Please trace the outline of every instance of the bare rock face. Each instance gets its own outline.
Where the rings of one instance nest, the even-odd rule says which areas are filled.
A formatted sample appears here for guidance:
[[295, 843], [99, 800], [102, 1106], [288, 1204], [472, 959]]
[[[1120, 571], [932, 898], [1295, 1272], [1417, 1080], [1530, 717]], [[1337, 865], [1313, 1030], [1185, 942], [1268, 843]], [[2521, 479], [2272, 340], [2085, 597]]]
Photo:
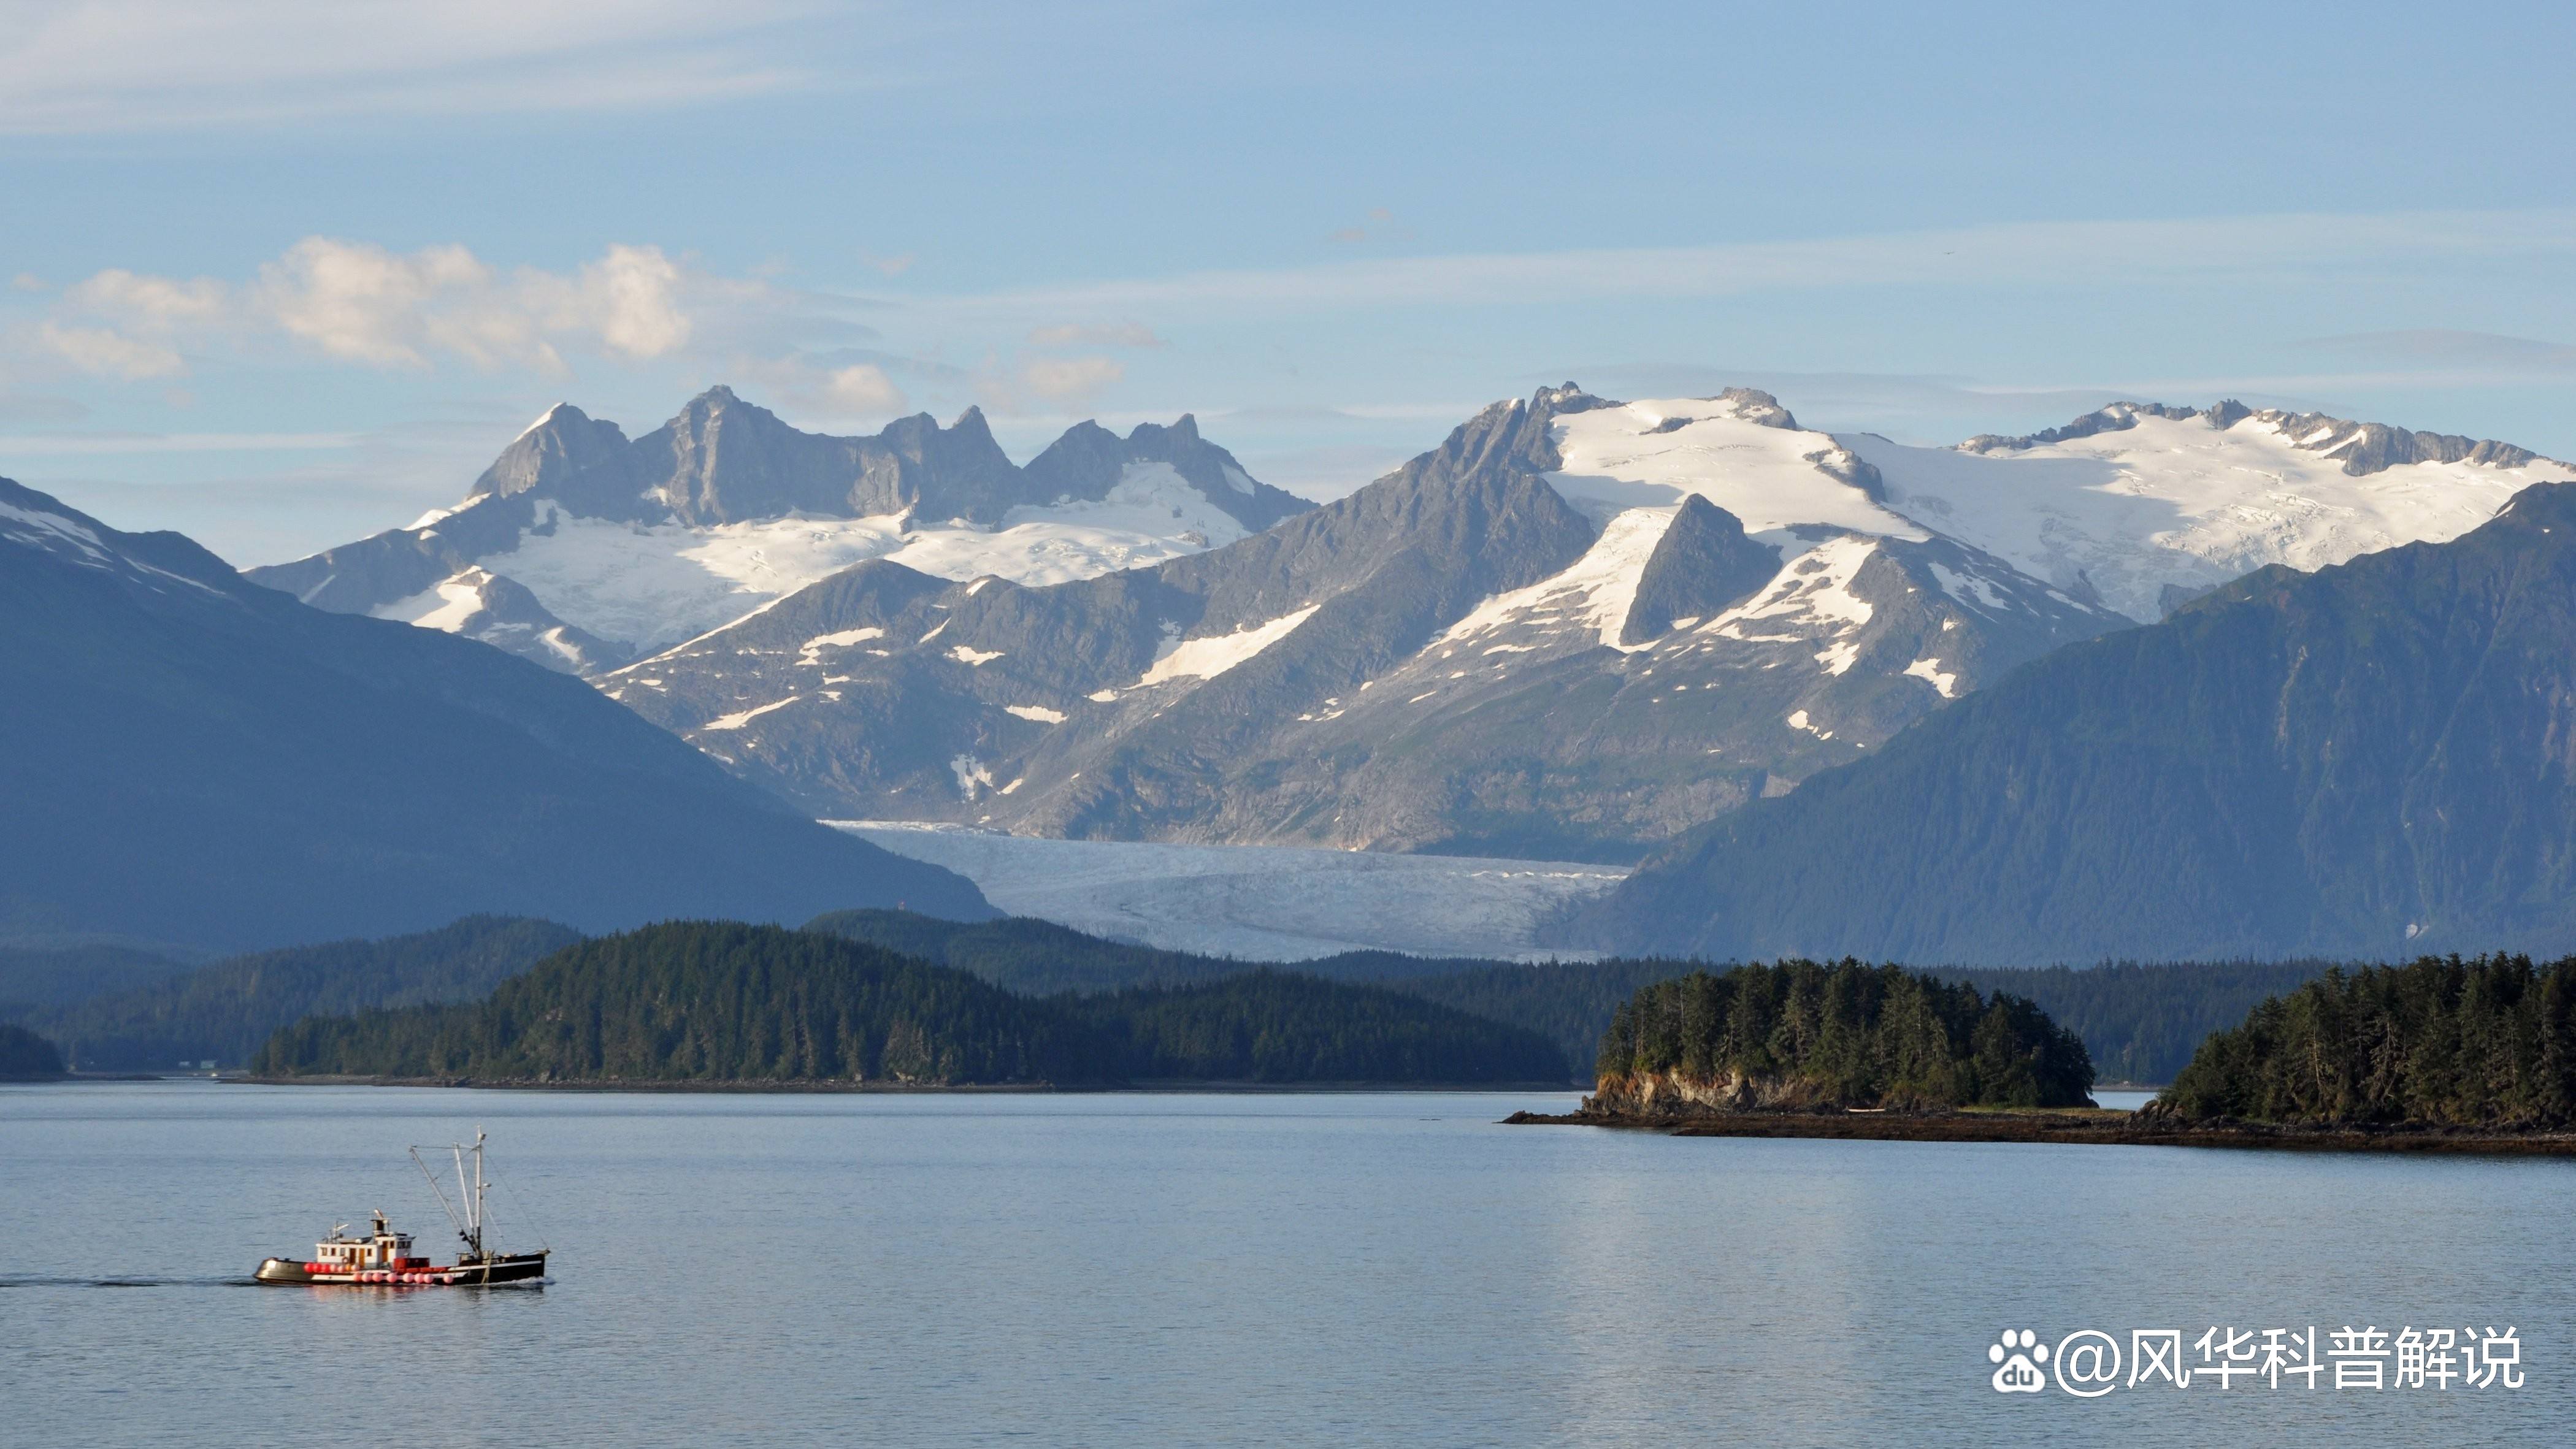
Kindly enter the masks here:
[[1583, 1113], [1619, 1117], [1664, 1118], [1715, 1115], [1756, 1111], [1801, 1111], [1846, 1106], [1812, 1083], [1730, 1073], [1708, 1078], [1694, 1078], [1679, 1072], [1649, 1072], [1602, 1077], [1580, 1108]]

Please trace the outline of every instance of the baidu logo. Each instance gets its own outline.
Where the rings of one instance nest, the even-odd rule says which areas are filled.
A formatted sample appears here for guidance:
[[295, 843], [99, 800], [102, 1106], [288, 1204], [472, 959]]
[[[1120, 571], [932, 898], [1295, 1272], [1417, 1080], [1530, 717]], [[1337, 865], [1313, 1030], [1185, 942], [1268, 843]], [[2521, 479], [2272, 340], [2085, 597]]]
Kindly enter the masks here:
[[2291, 1386], [2302, 1391], [2433, 1391], [2519, 1390], [2526, 1383], [2522, 1341], [2515, 1327], [2403, 1327], [2393, 1333], [2370, 1324], [2356, 1329], [2348, 1324], [2340, 1330], [2213, 1327], [2192, 1340], [2182, 1328], [2132, 1329], [2126, 1354], [2115, 1335], [2094, 1328], [2076, 1329], [2049, 1347], [2031, 1329], [2007, 1328], [1986, 1349], [1992, 1389], [1998, 1393], [2040, 1395], [2052, 1383], [2077, 1399], [2097, 1399], [2121, 1388], [2139, 1389], [2160, 1383], [2171, 1390], [2230, 1391], [2240, 1379], [2269, 1393]]
[[1990, 1379], [1993, 1389], [2003, 1393], [2042, 1393], [2046, 1386], [2046, 1378], [2037, 1365], [2047, 1362], [2050, 1351], [2031, 1330], [2006, 1329], [1987, 1351], [1989, 1361], [1998, 1364]]

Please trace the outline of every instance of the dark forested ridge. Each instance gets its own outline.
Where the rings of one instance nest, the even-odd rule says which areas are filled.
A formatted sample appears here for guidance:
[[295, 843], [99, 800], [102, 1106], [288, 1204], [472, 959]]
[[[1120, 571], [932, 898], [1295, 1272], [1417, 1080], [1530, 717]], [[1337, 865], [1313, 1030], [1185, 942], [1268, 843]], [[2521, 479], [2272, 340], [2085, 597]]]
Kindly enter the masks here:
[[1325, 980], [1265, 968], [1215, 982], [1133, 988], [1109, 994], [1061, 998], [1066, 1011], [1097, 1029], [1113, 1046], [1128, 1078], [1253, 1082], [1560, 1083], [1566, 1079], [1563, 1055], [1548, 1038], [1386, 988]]
[[23, 1027], [0, 1023], [0, 1079], [41, 1079], [62, 1075], [66, 1064], [53, 1044]]
[[253, 954], [221, 961], [175, 977], [31, 1015], [29, 1023], [63, 1046], [78, 1068], [95, 1071], [162, 1070], [206, 1060], [237, 1068], [276, 1030], [307, 1015], [347, 1013], [369, 1008], [469, 1001], [490, 991], [502, 981], [582, 937], [570, 928], [536, 919], [482, 916], [466, 918], [434, 931], [376, 940], [350, 940]]
[[1161, 949], [1093, 936], [1040, 919], [1016, 918], [977, 922], [945, 920], [899, 910], [863, 909], [829, 912], [808, 922], [807, 929], [859, 940], [963, 970], [1020, 994], [1049, 995], [1064, 991], [1116, 990], [1131, 986], [1219, 980], [1262, 966], [1326, 979], [1385, 983], [1496, 964], [1474, 958], [1431, 958], [1390, 951], [1358, 951], [1287, 963], [1257, 962]]
[[2240, 1022], [2255, 1005], [2324, 973], [2338, 963], [2320, 959], [2279, 962], [2107, 963], [2093, 967], [1942, 969], [1932, 973], [1991, 993], [2004, 992], [2034, 1001], [2055, 1022], [2082, 1037], [2102, 1082], [2170, 1083], [2209, 1034]]
[[1619, 1008], [1599, 1053], [1599, 1091], [1587, 1108], [1622, 1114], [1828, 1106], [1938, 1108], [1977, 1105], [2037, 1107], [2087, 1103], [2095, 1072], [2082, 1042], [2027, 1001], [2004, 993], [1987, 999], [1973, 988], [1888, 966], [1791, 960], [1775, 966], [1746, 965], [1718, 974], [1700, 972], [1647, 986]]
[[1389, 988], [1480, 1017], [1534, 1031], [1548, 1038], [1565, 1057], [1568, 1080], [1591, 1083], [1596, 1055], [1618, 1007], [1646, 985], [1706, 968], [1701, 963], [1677, 960], [1620, 960], [1596, 962], [1486, 963], [1441, 974], [1387, 982]]
[[46, 1009], [184, 974], [189, 964], [140, 948], [98, 943], [56, 947], [0, 946], [0, 1021], [25, 1021]]
[[2241, 1026], [2210, 1036], [2160, 1100], [2177, 1117], [2317, 1124], [2414, 1123], [2493, 1128], [2562, 1128], [2576, 1123], [2576, 956], [2537, 966], [2525, 956], [2497, 955], [2471, 959], [2426, 957], [2404, 966], [2334, 970], [2256, 1008]]
[[965, 924], [893, 910], [830, 912], [807, 926], [960, 968], [1017, 993], [1042, 995], [1224, 981], [1259, 968], [1304, 977], [1372, 984], [1493, 1022], [1537, 1033], [1558, 1045], [1565, 1064], [1547, 1077], [1589, 1083], [1592, 1061], [1614, 1008], [1646, 982], [1687, 973], [1699, 963], [1674, 960], [1527, 964], [1474, 958], [1432, 958], [1385, 951], [1353, 952], [1287, 963], [1255, 963], [1111, 941], [1027, 917]]
[[724, 923], [673, 923], [577, 944], [502, 985], [482, 1004], [371, 1011], [352, 1017], [308, 1017], [277, 1033], [253, 1058], [253, 1071], [266, 1076], [353, 1076], [649, 1084], [769, 1083], [1102, 1085], [1156, 1079], [1263, 1082], [1500, 1083], [1564, 1080], [1562, 1058], [1546, 1038], [1390, 991], [1284, 973], [1239, 971], [1228, 979], [1035, 999], [1006, 992], [966, 972], [828, 934]]
[[[1616, 1007], [1646, 984], [1715, 967], [1682, 957], [1544, 963], [1424, 958], [1386, 952], [1353, 953], [1293, 963], [1253, 963], [1115, 942], [1028, 918], [962, 924], [899, 911], [865, 910], [819, 916], [807, 928], [845, 935], [968, 971], [1019, 994], [1117, 990], [1134, 985], [1220, 981], [1262, 964], [1298, 974], [1366, 982], [1549, 1037], [1566, 1053], [1568, 1080], [1590, 1082], [1595, 1056]], [[1941, 968], [1934, 975], [2026, 998], [2083, 1039], [2103, 1081], [2168, 1083], [2208, 1033], [2236, 1023], [2260, 1000], [2291, 989], [2335, 963], [2312, 960], [2279, 962], [2108, 963], [2091, 968]]]
[[253, 1072], [268, 1076], [345, 1075], [635, 1083], [723, 1082], [1074, 1083], [1101, 1080], [1099, 1055], [1080, 1028], [1044, 1005], [1013, 996], [963, 973], [823, 934], [724, 922], [662, 924], [574, 945], [502, 985], [483, 1003], [307, 1018], [276, 1034], [253, 1058]]

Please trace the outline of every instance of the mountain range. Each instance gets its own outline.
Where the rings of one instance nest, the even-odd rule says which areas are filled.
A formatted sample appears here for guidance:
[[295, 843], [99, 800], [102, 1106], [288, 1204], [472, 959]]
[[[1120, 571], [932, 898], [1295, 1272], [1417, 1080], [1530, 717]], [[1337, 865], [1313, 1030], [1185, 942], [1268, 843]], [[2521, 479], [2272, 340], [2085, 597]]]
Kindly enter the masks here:
[[901, 419], [871, 437], [836, 437], [800, 432], [720, 385], [694, 399], [663, 427], [636, 439], [566, 403], [548, 411], [505, 448], [457, 506], [434, 510], [412, 524], [290, 563], [248, 570], [249, 578], [326, 610], [400, 619], [472, 637], [564, 672], [589, 675], [729, 623], [786, 593], [867, 558], [894, 558], [934, 576], [968, 579], [994, 573], [1030, 583], [1075, 578], [1191, 552], [1246, 536], [1310, 506], [1249, 476], [1228, 452], [1200, 438], [1193, 419], [1138, 426], [1124, 439], [1089, 421], [1069, 430], [1023, 468], [1010, 461], [975, 408], [944, 428], [927, 414]]
[[2267, 562], [2311, 567], [2410, 539], [2452, 537], [2489, 517], [2546, 462], [2507, 445], [2221, 405], [2206, 412], [2123, 403], [2046, 434], [1929, 450], [1808, 430], [1766, 393], [1618, 404], [1568, 385], [1486, 408], [1435, 449], [1351, 495], [1229, 544], [1163, 562], [1055, 583], [943, 577], [890, 558], [866, 561], [782, 597], [757, 613], [597, 678], [601, 689], [804, 810], [826, 818], [937, 820], [1045, 836], [1327, 846], [1586, 860], [1633, 860], [1715, 816], [1862, 756], [1950, 701], [2062, 645], [2156, 618], [2176, 603]]
[[324, 612], [249, 581], [183, 536], [120, 533], [46, 495], [0, 479], [0, 854], [0, 941], [71, 943], [104, 935], [196, 954], [428, 928], [470, 911], [545, 915], [591, 931], [690, 913], [800, 920], [822, 909], [895, 904], [970, 918], [991, 913], [970, 882], [815, 825], [576, 680], [439, 631]]
[[[560, 405], [514, 440], [453, 509], [245, 580], [180, 538], [118, 534], [38, 493], [6, 494], [12, 695], [1, 740], [42, 831], [0, 896], [0, 934], [213, 952], [423, 926], [472, 910], [542, 914], [591, 931], [682, 912], [778, 919], [907, 900], [968, 917], [989, 909], [964, 881], [819, 830], [813, 819], [918, 822], [1062, 839], [1289, 845], [1647, 865], [1563, 927], [1566, 943], [1628, 951], [1896, 951], [1926, 962], [2385, 950], [2385, 942], [2557, 931], [2548, 793], [2511, 792], [2546, 850], [2517, 866], [2425, 821], [2484, 817], [2462, 792], [2550, 778], [2554, 734], [2481, 698], [2502, 733], [2470, 757], [2426, 715], [2383, 739], [2364, 678], [2421, 700], [2467, 699], [2417, 633], [2505, 628], [2546, 681], [2553, 617], [2352, 584], [2392, 558], [2470, 559], [2565, 466], [2508, 444], [2301, 413], [2122, 401], [2045, 432], [1929, 448], [1807, 428], [1767, 393], [1617, 402], [1568, 384], [1488, 406], [1406, 465], [1320, 508], [1259, 483], [1188, 418], [1118, 434], [1085, 422], [1020, 466], [972, 410], [946, 426], [920, 415], [861, 438], [804, 433], [719, 386], [642, 438]], [[2177, 690], [2209, 756], [2169, 766], [2202, 794], [2106, 794], [2117, 768], [2069, 762], [2066, 799], [2012, 772], [2003, 815], [1942, 796], [1958, 774], [2147, 733], [2184, 708], [2150, 688]], [[2245, 604], [2253, 579], [2325, 590], [2315, 616], [2382, 642], [2272, 656], [2207, 621]], [[2394, 823], [2325, 807], [2251, 764], [2261, 722], [2380, 799], [2438, 802]], [[2127, 831], [2142, 880], [2206, 904], [2147, 930], [2157, 905], [2048, 876], [2090, 858], [2068, 840]], [[1911, 866], [1831, 833], [1920, 836], [1974, 818], [1987, 830]], [[1982, 703], [2000, 680], [2057, 680], [2011, 707]], [[153, 890], [119, 893], [127, 837]], [[2133, 648], [2133, 678], [2082, 673]]]
[[2449, 542], [2407, 544], [2306, 573], [2275, 564], [2211, 592], [2159, 622], [2066, 647], [1914, 727], [1871, 758], [1814, 776], [1788, 797], [1758, 802], [1669, 847], [1579, 914], [1566, 939], [1608, 949], [1744, 958], [1799, 953], [1970, 963], [2309, 956], [2388, 960], [2430, 951], [2561, 950], [2576, 939], [2576, 481], [2529, 486], [2487, 523]]

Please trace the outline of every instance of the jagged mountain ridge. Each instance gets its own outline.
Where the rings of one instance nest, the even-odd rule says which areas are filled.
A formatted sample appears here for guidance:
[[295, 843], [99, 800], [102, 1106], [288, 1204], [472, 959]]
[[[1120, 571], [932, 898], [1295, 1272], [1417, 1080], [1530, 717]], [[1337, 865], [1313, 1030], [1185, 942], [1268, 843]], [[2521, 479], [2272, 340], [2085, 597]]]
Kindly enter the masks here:
[[1579, 916], [1565, 939], [1601, 947], [1747, 958], [1799, 953], [1933, 963], [2319, 957], [2378, 959], [2449, 950], [2565, 951], [2576, 944], [2576, 482], [2531, 485], [2487, 524], [2448, 542], [2410, 544], [2304, 574], [2278, 564], [2223, 587], [2160, 623], [2067, 647], [1914, 729], [1873, 758], [1811, 778], [1789, 798], [1757, 803], [1660, 855]]
[[[1321, 844], [1613, 859], [1865, 749], [1995, 671], [2123, 621], [1888, 511], [1869, 465], [1756, 392], [1671, 404], [1610, 404], [1569, 385], [1485, 409], [1438, 448], [1357, 493], [1238, 543], [1156, 566], [1037, 589], [989, 579], [954, 585], [882, 562], [860, 565], [734, 625], [602, 678], [603, 689], [821, 816], [953, 819], [1046, 835]], [[1682, 466], [1713, 449], [1733, 457], [1725, 470]]]
[[393, 531], [248, 575], [318, 608], [396, 618], [464, 634], [562, 671], [589, 675], [732, 621], [792, 590], [865, 558], [895, 556], [930, 573], [964, 580], [989, 572], [1032, 582], [1073, 578], [1195, 551], [1256, 532], [1310, 505], [1253, 479], [1229, 453], [1199, 436], [1194, 419], [1138, 426], [1124, 439], [1093, 423], [1078, 424], [1024, 467], [1011, 462], [974, 408], [945, 428], [927, 414], [898, 420], [871, 437], [805, 434], [719, 385], [691, 401], [663, 428], [630, 441], [618, 426], [560, 404], [523, 431], [478, 479], [463, 502]]
[[118, 937], [198, 950], [235, 950], [420, 929], [478, 911], [548, 915], [591, 930], [686, 914], [800, 920], [822, 906], [896, 902], [972, 919], [991, 912], [969, 882], [817, 827], [577, 681], [436, 631], [320, 612], [252, 583], [179, 534], [123, 534], [43, 494], [0, 479], [0, 789], [9, 827], [0, 833], [0, 938]]

